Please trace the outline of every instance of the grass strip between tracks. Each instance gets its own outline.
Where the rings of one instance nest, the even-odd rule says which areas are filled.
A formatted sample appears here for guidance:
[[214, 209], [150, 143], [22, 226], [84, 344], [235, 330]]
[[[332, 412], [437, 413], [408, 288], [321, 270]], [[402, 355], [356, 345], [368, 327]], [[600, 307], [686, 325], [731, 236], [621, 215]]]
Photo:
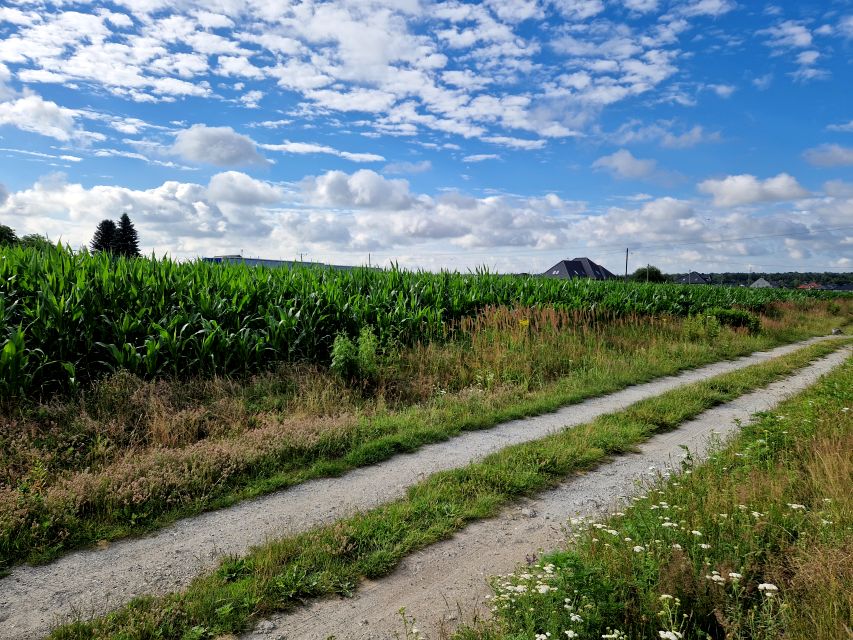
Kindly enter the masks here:
[[267, 614], [294, 606], [321, 595], [353, 593], [362, 578], [378, 578], [391, 572], [404, 556], [452, 535], [472, 521], [492, 517], [510, 501], [556, 485], [574, 472], [591, 469], [612, 455], [622, 454], [657, 433], [670, 430], [708, 409], [767, 385], [850, 342], [833, 341], [815, 344], [779, 358], [686, 386], [634, 404], [625, 410], [533, 442], [512, 446], [461, 469], [437, 473], [408, 490], [406, 497], [336, 523], [256, 547], [245, 557], [226, 559], [214, 573], [195, 579], [185, 591], [160, 597], [140, 597], [106, 616], [87, 621], [76, 621], [54, 630], [51, 639], [115, 638], [161, 638], [202, 639], [244, 630]]

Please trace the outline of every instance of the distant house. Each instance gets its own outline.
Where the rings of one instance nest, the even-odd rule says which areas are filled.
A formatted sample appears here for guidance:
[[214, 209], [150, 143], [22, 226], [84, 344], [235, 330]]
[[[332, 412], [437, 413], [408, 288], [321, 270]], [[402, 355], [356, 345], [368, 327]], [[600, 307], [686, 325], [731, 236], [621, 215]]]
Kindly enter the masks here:
[[797, 288], [801, 290], [820, 290], [824, 288], [820, 283], [814, 282], [811, 282], [799, 285]]
[[774, 284], [762, 277], [751, 283], [750, 288], [777, 288], [778, 285]]
[[617, 278], [614, 274], [600, 265], [585, 257], [581, 257], [570, 260], [562, 260], [546, 271], [542, 275], [549, 277], [568, 279], [573, 278], [588, 278], [596, 280], [605, 280]]
[[709, 277], [697, 272], [693, 271], [677, 279], [676, 282], [679, 284], [704, 284], [708, 285], [712, 283]]
[[272, 268], [284, 268], [291, 269], [300, 267], [307, 268], [316, 268], [346, 271], [358, 268], [353, 266], [334, 265], [316, 262], [275, 260], [271, 259], [251, 258], [245, 258], [241, 255], [237, 254], [230, 254], [211, 257], [203, 257], [201, 261], [215, 263], [242, 263], [248, 266], [258, 266]]

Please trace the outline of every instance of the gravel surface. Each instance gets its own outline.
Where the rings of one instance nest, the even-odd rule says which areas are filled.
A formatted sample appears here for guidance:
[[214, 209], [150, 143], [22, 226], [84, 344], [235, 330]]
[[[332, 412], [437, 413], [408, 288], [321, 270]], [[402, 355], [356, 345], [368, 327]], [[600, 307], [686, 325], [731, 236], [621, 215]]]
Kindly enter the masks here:
[[167, 593], [186, 586], [193, 578], [215, 567], [224, 555], [245, 553], [247, 549], [268, 539], [311, 529], [402, 496], [408, 487], [436, 471], [463, 466], [512, 444], [534, 440], [560, 429], [588, 422], [603, 414], [618, 411], [638, 401], [696, 381], [772, 359], [825, 338], [817, 338], [730, 361], [721, 362], [596, 398], [541, 416], [504, 423], [485, 431], [468, 432], [443, 443], [426, 446], [411, 454], [397, 456], [385, 462], [350, 472], [341, 477], [315, 480], [232, 507], [181, 520], [149, 536], [123, 540], [100, 548], [73, 552], [44, 567], [18, 566], [0, 582], [0, 638], [11, 640], [35, 639], [49, 632], [50, 628], [75, 616], [98, 615], [118, 607], [138, 595]]
[[613, 509], [635, 492], [638, 483], [668, 469], [677, 470], [687, 447], [693, 455], [705, 456], [713, 433], [725, 438], [757, 412], [769, 410], [787, 397], [813, 384], [821, 375], [842, 363], [851, 352], [849, 347], [815, 363], [791, 377], [706, 412], [674, 431], [655, 436], [640, 447], [639, 453], [623, 455], [589, 473], [573, 477], [556, 488], [505, 510], [499, 517], [472, 524], [451, 539], [433, 545], [406, 558], [392, 575], [378, 581], [363, 581], [353, 599], [329, 598], [258, 623], [253, 632], [243, 635], [241, 640], [312, 640], [333, 637], [339, 640], [387, 640], [406, 637], [399, 610], [405, 608], [407, 617], [414, 617], [425, 639], [437, 640], [461, 622], [489, 616], [484, 597], [490, 593], [487, 583], [489, 576], [510, 573], [530, 556], [559, 547], [566, 541], [562, 526], [572, 517], [595, 516]]

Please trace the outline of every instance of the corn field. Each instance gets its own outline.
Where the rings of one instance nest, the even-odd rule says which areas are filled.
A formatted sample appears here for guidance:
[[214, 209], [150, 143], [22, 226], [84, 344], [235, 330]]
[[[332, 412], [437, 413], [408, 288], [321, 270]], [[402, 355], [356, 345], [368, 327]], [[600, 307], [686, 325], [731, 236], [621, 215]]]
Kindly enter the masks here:
[[551, 305], [557, 308], [608, 314], [692, 314], [711, 307], [742, 307], [756, 310], [773, 301], [803, 299], [821, 294], [785, 290], [642, 284], [497, 275], [367, 270], [271, 269], [232, 264], [120, 258], [62, 249], [0, 249], [0, 394], [4, 397], [72, 389], [121, 368], [144, 377], [249, 373], [282, 361], [327, 362], [335, 335], [342, 333], [354, 336], [368, 324], [383, 343], [409, 344], [444, 337], [449, 326], [489, 305], [523, 307]]

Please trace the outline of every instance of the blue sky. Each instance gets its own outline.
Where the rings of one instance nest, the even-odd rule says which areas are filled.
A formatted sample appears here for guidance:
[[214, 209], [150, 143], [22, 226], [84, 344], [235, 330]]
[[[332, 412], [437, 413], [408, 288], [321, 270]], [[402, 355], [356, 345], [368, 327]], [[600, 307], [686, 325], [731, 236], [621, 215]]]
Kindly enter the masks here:
[[99, 2], [5, 0], [0, 10], [0, 221], [23, 233], [39, 232], [78, 247], [88, 243], [99, 220], [128, 212], [138, 227], [144, 251], [184, 258], [225, 253], [349, 263], [399, 264], [430, 269], [487, 266], [504, 271], [541, 272], [559, 259], [587, 255], [615, 271], [624, 269], [624, 248], [631, 248], [631, 269], [650, 262], [668, 271], [853, 270], [853, 1], [763, 3], [726, 0], [492, 0], [483, 3], [399, 1], [293, 2], [286, 0], [130, 0]]

